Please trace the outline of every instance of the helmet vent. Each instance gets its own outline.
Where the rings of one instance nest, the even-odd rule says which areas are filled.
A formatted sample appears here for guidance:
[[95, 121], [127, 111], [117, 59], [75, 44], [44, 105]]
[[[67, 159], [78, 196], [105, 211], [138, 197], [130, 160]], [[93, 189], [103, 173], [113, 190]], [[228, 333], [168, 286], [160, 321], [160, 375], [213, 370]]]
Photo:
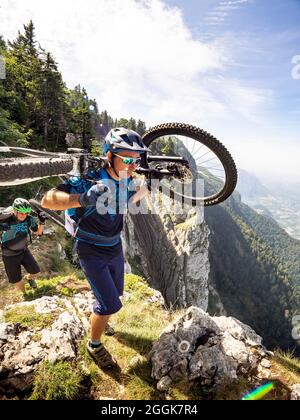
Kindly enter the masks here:
[[129, 136], [125, 135], [120, 135], [125, 142], [131, 144], [129, 145], [133, 146], [133, 144], [132, 140]]

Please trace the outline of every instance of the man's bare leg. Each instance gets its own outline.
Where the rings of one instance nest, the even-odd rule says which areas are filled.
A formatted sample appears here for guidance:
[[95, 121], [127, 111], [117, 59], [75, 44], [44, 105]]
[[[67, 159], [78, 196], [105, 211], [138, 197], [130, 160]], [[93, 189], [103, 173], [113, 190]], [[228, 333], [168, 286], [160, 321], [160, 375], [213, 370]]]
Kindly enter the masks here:
[[105, 330], [106, 325], [107, 325], [110, 318], [110, 315], [97, 315], [93, 313], [90, 317], [91, 337], [91, 341], [96, 341], [100, 340], [102, 335]]
[[100, 367], [110, 369], [117, 367], [117, 362], [113, 359], [111, 355], [103, 345], [100, 340], [102, 335], [109, 320], [110, 316], [105, 316], [97, 315], [93, 313], [90, 317], [91, 335], [91, 341], [87, 344], [87, 348], [89, 353]]
[[16, 288], [24, 294], [25, 292], [25, 284], [23, 280], [21, 280], [21, 281], [15, 284]]

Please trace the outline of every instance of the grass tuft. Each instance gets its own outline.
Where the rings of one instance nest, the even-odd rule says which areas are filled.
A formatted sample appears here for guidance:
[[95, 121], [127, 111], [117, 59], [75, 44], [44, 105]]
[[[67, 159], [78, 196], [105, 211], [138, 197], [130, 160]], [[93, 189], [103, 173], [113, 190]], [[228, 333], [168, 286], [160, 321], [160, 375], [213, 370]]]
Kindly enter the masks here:
[[33, 391], [30, 400], [73, 400], [79, 397], [81, 390], [81, 382], [83, 378], [82, 374], [78, 368], [67, 362], [60, 362], [53, 364], [45, 362], [40, 365], [38, 370], [36, 373], [33, 384]]

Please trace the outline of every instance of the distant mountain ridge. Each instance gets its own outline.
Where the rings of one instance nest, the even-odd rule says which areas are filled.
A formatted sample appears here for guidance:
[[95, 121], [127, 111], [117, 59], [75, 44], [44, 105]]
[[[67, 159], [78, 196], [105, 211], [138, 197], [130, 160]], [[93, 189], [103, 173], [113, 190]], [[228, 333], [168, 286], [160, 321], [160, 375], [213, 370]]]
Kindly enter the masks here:
[[227, 313], [250, 325], [263, 336], [268, 346], [275, 348], [279, 346], [286, 349], [296, 347], [297, 343], [291, 338], [292, 325], [291, 321], [293, 313], [299, 312], [300, 292], [300, 242], [292, 238], [271, 218], [260, 215], [242, 202], [240, 194], [235, 192], [224, 204], [205, 209], [205, 218], [211, 232], [209, 253], [211, 268], [211, 283], [220, 298], [222, 305], [215, 301], [215, 295], [210, 301], [209, 313], [218, 313], [218, 308], [223, 307]]
[[237, 187], [237, 190], [241, 195], [243, 202], [248, 205], [260, 214], [266, 216], [270, 217], [277, 221], [280, 226], [291, 236], [296, 239], [300, 240], [300, 183], [284, 181], [265, 181], [266, 186], [262, 184], [258, 177], [239, 168], [239, 179]]
[[260, 197], [265, 197], [271, 194], [267, 187], [263, 185], [259, 179], [254, 175], [242, 169], [238, 169], [238, 178], [237, 191], [241, 194], [242, 200], [245, 199], [245, 200]]

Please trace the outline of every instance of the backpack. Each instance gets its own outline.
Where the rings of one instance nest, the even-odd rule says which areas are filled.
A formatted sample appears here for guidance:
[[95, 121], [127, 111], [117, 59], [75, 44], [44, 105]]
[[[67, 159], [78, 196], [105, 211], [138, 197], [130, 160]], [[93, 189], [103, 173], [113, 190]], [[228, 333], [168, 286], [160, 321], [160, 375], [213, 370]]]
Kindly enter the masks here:
[[10, 217], [13, 216], [13, 208], [11, 207], [3, 208], [5, 207], [0, 207], [0, 224], [3, 220], [4, 221]]

